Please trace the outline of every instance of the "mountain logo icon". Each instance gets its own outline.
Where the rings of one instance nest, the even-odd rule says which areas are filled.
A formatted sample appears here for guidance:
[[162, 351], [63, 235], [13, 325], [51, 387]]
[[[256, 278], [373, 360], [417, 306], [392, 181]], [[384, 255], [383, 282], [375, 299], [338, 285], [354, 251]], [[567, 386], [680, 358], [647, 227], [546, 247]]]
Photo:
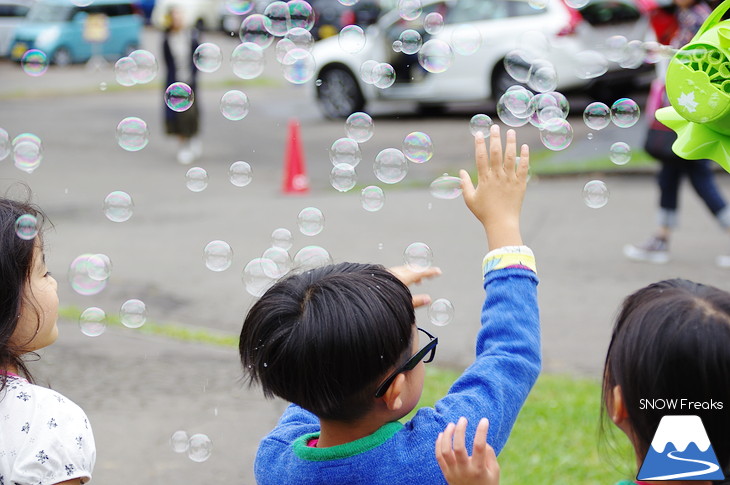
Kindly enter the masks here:
[[724, 476], [700, 417], [695, 415], [669, 415], [662, 417], [636, 480], [724, 480]]

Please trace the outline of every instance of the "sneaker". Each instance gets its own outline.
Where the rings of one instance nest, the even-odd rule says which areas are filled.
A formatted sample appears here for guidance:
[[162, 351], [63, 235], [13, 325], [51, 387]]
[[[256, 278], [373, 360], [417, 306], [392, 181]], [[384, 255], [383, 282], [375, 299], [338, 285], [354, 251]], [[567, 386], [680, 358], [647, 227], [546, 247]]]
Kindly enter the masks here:
[[629, 244], [623, 247], [623, 252], [626, 257], [631, 260], [648, 262], [658, 264], [662, 264], [669, 261], [668, 243], [666, 240], [653, 236], [645, 243], [638, 245]]
[[723, 268], [730, 268], [730, 255], [719, 255], [716, 259], [716, 263], [718, 267]]
[[194, 161], [195, 157], [193, 151], [188, 148], [181, 148], [178, 152], [177, 156], [177, 160], [180, 164], [185, 165], [189, 165]]

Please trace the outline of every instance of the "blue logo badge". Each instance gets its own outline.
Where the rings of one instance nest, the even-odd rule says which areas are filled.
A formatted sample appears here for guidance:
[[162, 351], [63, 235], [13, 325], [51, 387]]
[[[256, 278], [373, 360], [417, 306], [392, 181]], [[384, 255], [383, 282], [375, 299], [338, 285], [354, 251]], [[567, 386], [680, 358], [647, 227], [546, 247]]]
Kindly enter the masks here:
[[663, 417], [660, 422], [641, 468], [636, 480], [724, 480], [724, 475], [721, 469], [700, 417], [695, 415], [669, 415]]

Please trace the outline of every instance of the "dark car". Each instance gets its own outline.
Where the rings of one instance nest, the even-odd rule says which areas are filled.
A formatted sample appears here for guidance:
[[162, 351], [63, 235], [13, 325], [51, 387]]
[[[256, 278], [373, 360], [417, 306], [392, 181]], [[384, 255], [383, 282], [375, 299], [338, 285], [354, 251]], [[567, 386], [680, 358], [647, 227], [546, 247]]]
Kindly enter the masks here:
[[380, 15], [381, 10], [378, 4], [375, 0], [361, 0], [353, 6], [347, 6], [343, 5], [337, 0], [312, 0], [309, 2], [315, 12], [315, 24], [311, 32], [316, 40], [336, 35], [344, 26], [355, 24], [364, 28], [376, 22]]

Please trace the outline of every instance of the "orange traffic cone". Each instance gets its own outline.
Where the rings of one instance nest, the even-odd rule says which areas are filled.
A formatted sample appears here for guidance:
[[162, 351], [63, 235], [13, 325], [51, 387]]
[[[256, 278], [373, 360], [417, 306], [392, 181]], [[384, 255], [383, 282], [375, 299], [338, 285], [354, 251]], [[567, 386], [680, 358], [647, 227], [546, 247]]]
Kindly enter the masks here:
[[306, 171], [304, 156], [300, 140], [299, 124], [296, 120], [292, 119], [289, 124], [289, 134], [284, 163], [284, 181], [282, 189], [283, 193], [307, 193], [309, 190], [309, 182]]

